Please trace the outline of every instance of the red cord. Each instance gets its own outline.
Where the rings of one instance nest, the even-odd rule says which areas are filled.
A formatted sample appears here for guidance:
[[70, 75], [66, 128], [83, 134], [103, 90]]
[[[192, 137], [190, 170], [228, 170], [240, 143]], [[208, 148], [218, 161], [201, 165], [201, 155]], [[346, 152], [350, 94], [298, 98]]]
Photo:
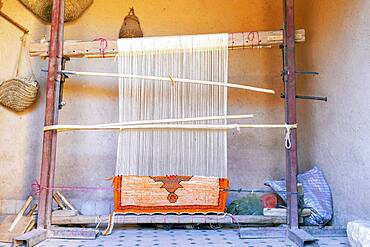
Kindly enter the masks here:
[[94, 41], [100, 41], [100, 45], [99, 52], [100, 50], [100, 55], [103, 59], [105, 56], [105, 52], [104, 52], [108, 45], [108, 41], [104, 38], [98, 38], [93, 40]]

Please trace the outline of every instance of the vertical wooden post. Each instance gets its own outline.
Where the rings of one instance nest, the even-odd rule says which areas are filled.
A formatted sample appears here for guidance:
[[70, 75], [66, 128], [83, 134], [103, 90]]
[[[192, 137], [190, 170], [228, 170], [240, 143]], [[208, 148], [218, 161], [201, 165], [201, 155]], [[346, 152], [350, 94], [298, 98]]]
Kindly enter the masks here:
[[[61, 53], [64, 45], [60, 45], [60, 40], [63, 39], [63, 28], [59, 28], [62, 21], [64, 26], [64, 0], [53, 0], [52, 13], [49, 54], [48, 73], [46, 95], [45, 117], [44, 124], [45, 126], [57, 124], [58, 116], [58, 93], [59, 89], [58, 84], [58, 77], [59, 79], [58, 71], [60, 60], [58, 57]], [[56, 145], [56, 131], [45, 131], [43, 138], [43, 145], [41, 169], [40, 180], [40, 192], [38, 208], [38, 217], [37, 226], [38, 228], [49, 229], [51, 224], [52, 189], [54, 182], [55, 163]]]
[[[284, 69], [285, 101], [285, 119], [287, 124], [296, 124], [296, 87], [295, 64], [295, 34], [294, 11], [294, 0], [283, 0], [284, 22]], [[291, 148], [286, 150], [286, 185], [287, 195], [288, 217], [288, 224], [290, 228], [298, 228], [298, 206], [297, 183], [297, 172], [298, 168], [297, 153], [297, 129], [291, 129]]]

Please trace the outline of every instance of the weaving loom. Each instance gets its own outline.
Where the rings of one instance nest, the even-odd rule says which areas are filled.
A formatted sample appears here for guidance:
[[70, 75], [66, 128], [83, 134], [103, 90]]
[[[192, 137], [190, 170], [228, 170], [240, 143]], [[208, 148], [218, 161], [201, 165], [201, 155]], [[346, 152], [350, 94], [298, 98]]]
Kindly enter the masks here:
[[[114, 184], [115, 188], [115, 212], [130, 213], [195, 213], [224, 212], [226, 201], [226, 194], [224, 190], [228, 188], [227, 173], [227, 141], [226, 130], [165, 129], [167, 130], [137, 130], [120, 132], [118, 144], [117, 161]], [[227, 83], [228, 55], [228, 34], [223, 34], [127, 39], [118, 39], [119, 61], [118, 70], [120, 74], [146, 75], [223, 82]], [[183, 118], [207, 116], [227, 116], [227, 88], [218, 86], [183, 84], [174, 82], [164, 83], [159, 81], [134, 78], [120, 78], [119, 89], [119, 122], [132, 121]], [[226, 119], [199, 121], [196, 124], [226, 124]]]

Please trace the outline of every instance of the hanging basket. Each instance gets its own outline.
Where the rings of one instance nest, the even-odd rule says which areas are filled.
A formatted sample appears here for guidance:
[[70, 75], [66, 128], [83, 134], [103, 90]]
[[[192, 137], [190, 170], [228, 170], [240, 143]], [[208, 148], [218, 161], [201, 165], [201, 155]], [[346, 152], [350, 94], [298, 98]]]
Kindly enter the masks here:
[[39, 86], [32, 71], [30, 60], [27, 51], [27, 39], [26, 41], [27, 33], [20, 39], [22, 40], [21, 47], [18, 59], [16, 71], [14, 78], [4, 81], [0, 82], [0, 104], [13, 110], [19, 112], [24, 110], [34, 103], [37, 98]]
[[119, 38], [132, 38], [143, 37], [143, 33], [141, 29], [140, 24], [138, 17], [134, 14], [134, 9], [132, 8], [130, 8], [130, 10], [128, 14], [124, 19], [124, 21], [121, 27], [119, 34]]
[[[52, 0], [18, 0], [22, 3], [30, 10], [36, 15], [46, 22], [50, 22], [51, 20], [52, 4]], [[65, 0], [65, 22], [67, 22], [75, 20], [80, 17], [85, 10], [92, 4], [94, 0]]]
[[0, 103], [4, 106], [9, 108], [15, 111], [20, 112], [26, 109], [36, 101], [39, 87], [37, 82], [31, 77], [29, 78], [13, 78], [9, 80], [5, 81], [0, 84]]

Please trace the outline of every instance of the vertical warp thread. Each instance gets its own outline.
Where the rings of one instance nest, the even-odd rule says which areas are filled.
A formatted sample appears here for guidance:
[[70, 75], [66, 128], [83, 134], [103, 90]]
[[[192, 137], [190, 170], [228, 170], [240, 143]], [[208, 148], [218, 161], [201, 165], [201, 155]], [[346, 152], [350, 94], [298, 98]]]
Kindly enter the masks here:
[[[227, 139], [226, 130], [132, 130], [130, 131], [122, 131], [119, 135], [117, 157], [116, 175], [133, 175], [144, 176], [167, 175], [171, 174], [180, 175], [227, 177]], [[124, 39], [118, 40], [119, 60], [118, 67], [119, 73], [185, 78], [227, 82], [228, 58], [228, 35], [224, 34], [208, 35], [179, 36], [167, 37]], [[217, 115], [227, 115], [227, 89], [223, 87], [206, 85], [197, 85], [186, 83], [174, 83], [159, 81], [121, 78], [119, 85], [119, 121], [195, 117]], [[223, 124], [227, 120], [210, 120], [199, 122], [192, 122], [188, 124]]]

